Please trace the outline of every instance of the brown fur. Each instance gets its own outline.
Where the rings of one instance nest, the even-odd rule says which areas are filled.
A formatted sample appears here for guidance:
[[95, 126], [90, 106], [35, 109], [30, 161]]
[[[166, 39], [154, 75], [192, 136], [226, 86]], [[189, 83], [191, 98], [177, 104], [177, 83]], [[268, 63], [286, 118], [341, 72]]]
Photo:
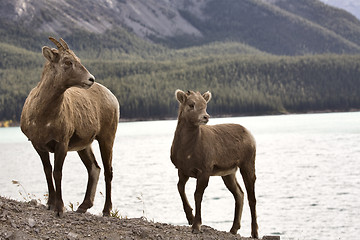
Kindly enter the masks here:
[[[258, 238], [256, 213], [255, 182], [255, 164], [256, 146], [254, 138], [249, 131], [242, 126], [237, 124], [222, 124], [210, 126], [204, 124], [208, 123], [209, 116], [206, 111], [207, 103], [211, 98], [210, 92], [207, 92], [202, 95], [198, 92], [189, 91], [187, 94], [180, 90], [176, 90], [175, 94], [179, 104], [178, 122], [171, 149], [171, 160], [178, 170], [179, 179], [178, 188], [183, 204], [184, 210], [188, 221], [192, 226], [193, 232], [200, 232], [201, 220], [201, 202], [204, 191], [208, 184], [209, 176], [222, 176], [224, 182], [227, 187], [234, 196], [235, 200], [235, 215], [233, 225], [230, 232], [236, 234], [240, 226], [244, 194], [237, 181], [235, 174], [239, 168], [247, 190], [252, 219], [252, 237]], [[192, 211], [185, 194], [185, 185], [190, 176], [197, 179], [197, 184], [195, 194], [195, 208], [196, 212], [194, 218]]]
[[[21, 129], [31, 142], [41, 158], [46, 176], [49, 193], [48, 205], [49, 209], [54, 209], [58, 216], [62, 216], [64, 206], [61, 193], [62, 166], [68, 151], [77, 151], [88, 172], [88, 184], [84, 200], [77, 211], [84, 212], [93, 205], [100, 170], [91, 148], [91, 143], [96, 139], [99, 144], [105, 173], [106, 189], [106, 199], [103, 214], [109, 216], [112, 205], [111, 200], [112, 160], [112, 149], [119, 118], [119, 105], [115, 96], [106, 88], [98, 83], [94, 83], [94, 78], [80, 62], [79, 58], [70, 50], [64, 41], [60, 39], [61, 44], [53, 38], [48, 38], [57, 45], [58, 49], [52, 49], [43, 46], [43, 55], [48, 60], [43, 70], [41, 80], [38, 84], [30, 93], [25, 102], [21, 117]], [[50, 152], [54, 153], [54, 168], [53, 173], [49, 157]], [[55, 189], [53, 182], [53, 177], [55, 182]]]

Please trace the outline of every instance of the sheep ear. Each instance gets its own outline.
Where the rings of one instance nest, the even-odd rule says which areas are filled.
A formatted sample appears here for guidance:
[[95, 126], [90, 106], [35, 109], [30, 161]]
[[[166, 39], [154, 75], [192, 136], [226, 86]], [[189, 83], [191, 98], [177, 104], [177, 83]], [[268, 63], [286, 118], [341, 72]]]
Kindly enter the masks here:
[[181, 90], [180, 91], [179, 89], [175, 91], [175, 95], [177, 100], [181, 103], [185, 103], [187, 98], [186, 93]]
[[206, 102], [209, 102], [210, 101], [212, 96], [211, 94], [212, 93], [208, 91], [206, 92], [202, 95]]
[[57, 50], [56, 49], [52, 49], [46, 46], [45, 45], [42, 49], [42, 53], [43, 55], [48, 61], [53, 62], [57, 62], [59, 59], [59, 55]]

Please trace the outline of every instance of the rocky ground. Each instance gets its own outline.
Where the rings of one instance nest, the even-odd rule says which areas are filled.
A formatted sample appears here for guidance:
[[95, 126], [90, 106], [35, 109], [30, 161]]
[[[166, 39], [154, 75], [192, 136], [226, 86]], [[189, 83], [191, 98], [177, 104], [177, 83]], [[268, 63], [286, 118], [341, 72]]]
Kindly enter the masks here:
[[0, 196], [0, 239], [12, 239], [16, 240], [31, 239], [67, 239], [69, 240], [82, 239], [171, 239], [238, 239], [245, 240], [250, 238], [245, 238], [225, 232], [218, 231], [206, 226], [202, 226], [202, 233], [198, 234], [192, 234], [190, 226], [175, 226], [163, 223], [156, 223], [139, 218], [125, 219], [114, 217], [105, 217], [88, 214], [80, 214], [70, 211], [66, 212], [63, 218], [56, 217], [54, 213], [46, 209], [44, 205], [38, 204], [34, 199], [30, 202], [21, 202], [4, 198]]

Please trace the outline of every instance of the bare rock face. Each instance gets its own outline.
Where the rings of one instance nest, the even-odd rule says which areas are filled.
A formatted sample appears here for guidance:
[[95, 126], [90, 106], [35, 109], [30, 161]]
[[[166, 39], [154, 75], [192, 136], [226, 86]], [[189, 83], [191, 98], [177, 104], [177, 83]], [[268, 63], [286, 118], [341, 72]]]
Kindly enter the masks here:
[[179, 0], [149, 0], [145, 1], [137, 0], [128, 1], [102, 0], [83, 3], [83, 1], [51, 0], [7, 0], [1, 4], [0, 17], [11, 21], [15, 21], [26, 26], [31, 26], [39, 32], [54, 32], [60, 34], [68, 33], [69, 29], [77, 28], [94, 33], [102, 33], [107, 30], [119, 26], [124, 26], [131, 29], [137, 35], [143, 38], [153, 35], [159, 37], [169, 37], [186, 34], [197, 36], [201, 36], [201, 33], [190, 23], [181, 16], [181, 10], [191, 11], [201, 17], [201, 9], [205, 2], [204, 0], [197, 1]]
[[[135, 36], [147, 43], [158, 43], [177, 48], [196, 46], [213, 42], [227, 42], [232, 41], [246, 44], [263, 52], [279, 55], [298, 55], [331, 53], [342, 54], [347, 53], [354, 54], [360, 52], [360, 20], [346, 11], [332, 7], [320, 1], [265, 0], [257, 1], [250, 0], [234, 1], [196, 0], [102, 0], [95, 1], [76, 0], [1, 0], [0, 5], [0, 30], [5, 32], [4, 39], [11, 44], [11, 38], [19, 39], [18, 35], [24, 35], [21, 46], [33, 41], [25, 40], [28, 35], [39, 38], [50, 34], [61, 37], [66, 37], [70, 42], [89, 37], [93, 39], [106, 40], [111, 46], [113, 40], [128, 35]], [[115, 45], [122, 49], [129, 45], [131, 50], [134, 46], [136, 41], [124, 39], [124, 46], [115, 40]], [[353, 2], [359, 0], [330, 0], [332, 1]]]

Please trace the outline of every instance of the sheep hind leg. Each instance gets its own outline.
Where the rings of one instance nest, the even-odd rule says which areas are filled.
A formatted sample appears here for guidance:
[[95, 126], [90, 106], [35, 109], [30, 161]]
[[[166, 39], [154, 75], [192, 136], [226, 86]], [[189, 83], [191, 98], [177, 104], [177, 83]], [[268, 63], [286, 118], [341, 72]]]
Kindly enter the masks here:
[[237, 181], [235, 174], [230, 174], [232, 175], [223, 176], [222, 178], [225, 184], [229, 191], [233, 194], [235, 201], [235, 211], [233, 225], [230, 231], [232, 234], [236, 234], [239, 229], [240, 229], [241, 225], [241, 219], [242, 215], [243, 207], [244, 194], [238, 182]]
[[95, 157], [91, 148], [91, 146], [89, 146], [83, 150], [79, 151], [78, 152], [78, 156], [79, 155], [87, 170], [88, 174], [88, 181], [87, 188], [84, 200], [80, 206], [78, 208], [76, 212], [80, 213], [84, 213], [90, 208], [94, 205], [93, 204], [96, 192], [96, 189], [99, 177], [100, 172], [100, 168], [97, 163]]
[[252, 238], [258, 238], [258, 227], [257, 220], [256, 207], [255, 186], [256, 177], [255, 173], [255, 169], [254, 165], [249, 166], [245, 168], [246, 165], [240, 169], [244, 182], [247, 192], [251, 215], [252, 222], [251, 223], [251, 230], [252, 228], [251, 234]]
[[103, 141], [99, 139], [98, 138], [102, 160], [104, 166], [105, 184], [106, 189], [105, 202], [103, 212], [103, 216], [110, 216], [110, 211], [112, 210], [111, 189], [111, 183], [113, 178], [112, 159], [112, 154], [113, 140], [111, 141], [110, 139]]
[[179, 180], [177, 185], [178, 189], [178, 191], [182, 200], [183, 206], [184, 211], [189, 224], [190, 225], [192, 225], [193, 224], [194, 216], [192, 213], [192, 209], [188, 201], [187, 197], [185, 193], [185, 186], [189, 178], [189, 177], [185, 175], [179, 170], [178, 172]]

